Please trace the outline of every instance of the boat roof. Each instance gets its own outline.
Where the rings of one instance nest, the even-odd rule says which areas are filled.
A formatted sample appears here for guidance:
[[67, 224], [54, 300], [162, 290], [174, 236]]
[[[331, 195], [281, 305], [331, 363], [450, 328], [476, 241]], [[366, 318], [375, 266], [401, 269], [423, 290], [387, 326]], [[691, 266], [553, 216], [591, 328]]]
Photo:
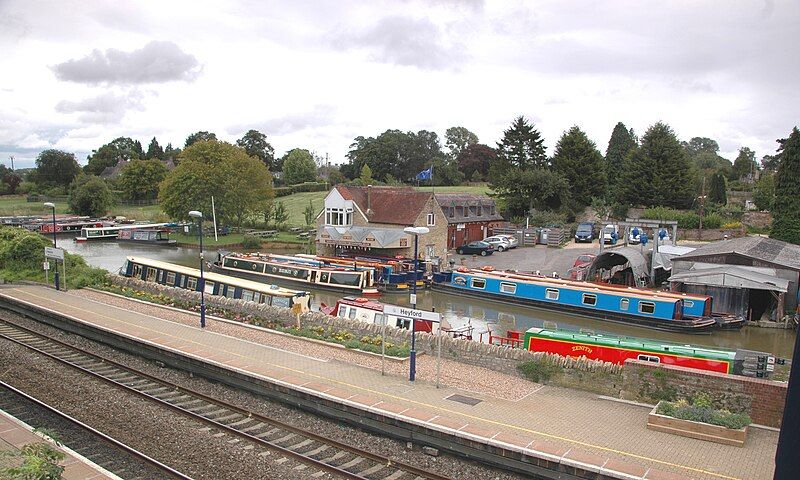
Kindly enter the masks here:
[[736, 354], [733, 350], [667, 342], [635, 337], [619, 336], [603, 334], [596, 334], [563, 330], [551, 330], [535, 327], [527, 330], [526, 332], [536, 336], [551, 338], [556, 340], [581, 341], [593, 344], [625, 348], [638, 348], [650, 350], [665, 351], [677, 354], [719, 358], [733, 360]]
[[154, 223], [152, 224], [142, 224], [120, 225], [115, 226], [93, 227], [85, 227], [84, 229], [88, 231], [91, 230], [102, 230], [115, 229], [119, 230], [124, 229], [145, 229], [163, 227], [167, 225], [166, 223]]
[[[293, 290], [278, 286], [211, 272], [204, 272], [205, 280], [237, 286], [245, 289], [276, 296], [284, 296], [289, 297], [297, 295], [310, 295], [308, 291]], [[200, 273], [199, 269], [184, 266], [142, 257], [134, 257], [128, 256], [127, 260], [134, 263], [163, 269], [186, 275], [199, 277]]]
[[360, 273], [364, 270], [355, 270], [350, 266], [344, 265], [340, 267], [327, 265], [315, 265], [310, 262], [315, 260], [303, 258], [294, 259], [293, 257], [270, 254], [250, 253], [251, 254], [229, 253], [223, 258], [236, 258], [248, 261], [277, 264], [282, 265], [295, 266], [299, 268], [309, 268], [327, 271], [335, 271], [353, 273]]
[[362, 297], [357, 298], [355, 297], [343, 297], [337, 303], [360, 307], [382, 312], [384, 307], [383, 303], [375, 300], [369, 299]]
[[588, 293], [593, 293], [590, 291], [601, 292], [616, 293], [622, 295], [651, 300], [655, 298], [663, 300], [676, 300], [687, 298], [693, 298], [699, 300], [709, 298], [707, 297], [692, 295], [684, 295], [677, 293], [652, 291], [633, 287], [615, 286], [590, 282], [583, 282], [515, 272], [470, 270], [467, 272], [453, 272], [456, 273], [467, 274], [481, 277], [524, 281], [533, 282], [557, 288], [565, 288], [584, 291]]

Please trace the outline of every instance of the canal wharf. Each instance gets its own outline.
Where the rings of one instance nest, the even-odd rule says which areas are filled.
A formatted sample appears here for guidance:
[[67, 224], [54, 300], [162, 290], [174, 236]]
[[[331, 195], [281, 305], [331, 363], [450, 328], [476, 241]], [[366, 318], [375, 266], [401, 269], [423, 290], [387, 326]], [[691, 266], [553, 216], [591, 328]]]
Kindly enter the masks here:
[[38, 285], [0, 287], [0, 307], [78, 334], [237, 387], [278, 399], [326, 416], [421, 445], [431, 446], [541, 478], [582, 479], [648, 479], [653, 480], [704, 479], [771, 479], [778, 432], [767, 429], [752, 429], [744, 448], [715, 444], [646, 429], [648, 406], [612, 401], [589, 393], [541, 385], [525, 396], [509, 399], [447, 387], [437, 389], [433, 383], [420, 378], [412, 383], [397, 376], [382, 376], [380, 371], [298, 353], [198, 328], [165, 319], [171, 312], [164, 307], [163, 314], [146, 315], [82, 297], [79, 292], [60, 292]]

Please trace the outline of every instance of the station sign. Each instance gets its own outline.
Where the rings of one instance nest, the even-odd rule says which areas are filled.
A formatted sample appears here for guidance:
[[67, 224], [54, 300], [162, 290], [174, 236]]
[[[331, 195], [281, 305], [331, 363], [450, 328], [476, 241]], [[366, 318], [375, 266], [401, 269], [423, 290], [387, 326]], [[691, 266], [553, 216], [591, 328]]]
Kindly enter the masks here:
[[423, 320], [435, 322], [441, 322], [441, 314], [434, 312], [427, 311], [392, 305], [384, 305], [383, 310], [384, 314], [391, 315], [404, 318], [408, 318], [418, 320]]
[[64, 261], [64, 250], [59, 248], [48, 247], [44, 247], [45, 258], [49, 258]]

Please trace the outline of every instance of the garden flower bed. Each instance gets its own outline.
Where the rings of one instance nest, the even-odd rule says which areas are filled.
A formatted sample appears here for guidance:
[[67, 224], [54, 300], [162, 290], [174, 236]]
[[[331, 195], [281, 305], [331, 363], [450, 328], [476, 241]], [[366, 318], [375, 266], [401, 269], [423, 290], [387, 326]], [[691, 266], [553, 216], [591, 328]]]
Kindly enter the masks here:
[[647, 428], [654, 430], [717, 443], [742, 447], [745, 442], [748, 429], [751, 419], [747, 414], [730, 412], [713, 408], [707, 396], [701, 395], [691, 404], [683, 400], [676, 402], [660, 401], [648, 415]]

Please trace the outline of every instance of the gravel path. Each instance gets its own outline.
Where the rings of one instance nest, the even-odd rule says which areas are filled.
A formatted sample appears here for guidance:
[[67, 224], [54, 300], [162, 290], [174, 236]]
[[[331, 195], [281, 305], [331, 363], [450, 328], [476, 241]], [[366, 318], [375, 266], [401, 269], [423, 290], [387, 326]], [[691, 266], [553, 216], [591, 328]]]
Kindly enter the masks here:
[[[207, 426], [155, 406], [144, 400], [128, 395], [102, 382], [83, 376], [70, 368], [40, 357], [10, 342], [1, 342], [0, 354], [0, 378], [7, 382], [48, 402], [177, 469], [198, 479], [331, 478], [329, 474], [319, 477], [311, 477], [318, 471], [274, 453], [260, 456], [261, 448], [245, 449], [246, 442], [232, 443], [229, 435], [216, 437], [214, 430], [206, 430]], [[188, 375], [182, 371], [159, 367], [152, 362], [124, 353], [75, 335], [69, 334], [2, 310], [0, 317], [8, 318], [33, 330], [45, 332], [65, 342], [85, 349], [153, 375], [252, 411], [279, 418], [299, 427], [308, 429], [358, 447], [458, 479], [466, 478], [481, 479], [516, 480], [523, 477], [489, 468], [475, 462], [443, 454], [437, 458], [423, 454], [417, 445], [413, 450], [407, 449], [405, 443], [377, 436], [282, 405], [254, 395]]]
[[[293, 352], [356, 365], [380, 371], [380, 356], [367, 355], [335, 346], [330, 346], [246, 326], [218, 321], [208, 318], [206, 325], [207, 330]], [[441, 384], [470, 392], [510, 400], [517, 400], [536, 391], [540, 386], [531, 382], [521, 382], [519, 377], [504, 374], [484, 368], [448, 360], [443, 358], [441, 362]], [[136, 312], [190, 325], [198, 325], [198, 314], [184, 313], [96, 291], [81, 291], [82, 297]], [[434, 382], [436, 374], [436, 357], [432, 355], [422, 355], [417, 358], [417, 376], [419, 380]], [[386, 374], [405, 379], [408, 372], [408, 363], [386, 361]]]

